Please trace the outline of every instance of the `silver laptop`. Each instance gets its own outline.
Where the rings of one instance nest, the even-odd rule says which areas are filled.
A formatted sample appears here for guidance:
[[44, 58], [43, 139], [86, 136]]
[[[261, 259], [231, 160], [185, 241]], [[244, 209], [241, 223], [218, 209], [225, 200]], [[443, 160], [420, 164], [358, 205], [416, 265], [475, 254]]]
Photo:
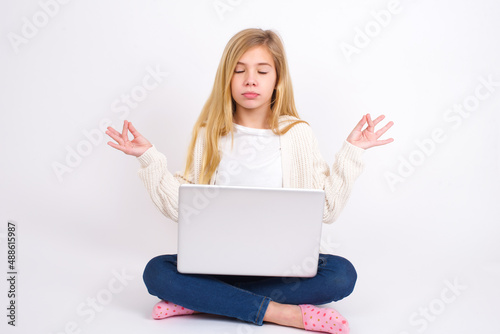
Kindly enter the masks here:
[[226, 275], [299, 277], [312, 277], [316, 275], [318, 263], [325, 195], [323, 190], [314, 189], [252, 187], [194, 184], [182, 184], [179, 189], [178, 242], [177, 268], [180, 273]]

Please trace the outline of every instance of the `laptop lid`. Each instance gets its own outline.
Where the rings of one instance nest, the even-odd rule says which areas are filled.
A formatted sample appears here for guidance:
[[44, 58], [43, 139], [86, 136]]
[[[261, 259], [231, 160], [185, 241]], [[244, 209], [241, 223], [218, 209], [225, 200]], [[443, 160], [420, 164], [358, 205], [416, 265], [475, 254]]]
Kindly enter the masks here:
[[324, 191], [319, 189], [277, 188], [233, 186], [190, 184], [182, 184], [179, 189], [178, 244], [177, 269], [180, 273], [264, 276], [312, 277], [316, 275], [318, 262], [324, 204]]

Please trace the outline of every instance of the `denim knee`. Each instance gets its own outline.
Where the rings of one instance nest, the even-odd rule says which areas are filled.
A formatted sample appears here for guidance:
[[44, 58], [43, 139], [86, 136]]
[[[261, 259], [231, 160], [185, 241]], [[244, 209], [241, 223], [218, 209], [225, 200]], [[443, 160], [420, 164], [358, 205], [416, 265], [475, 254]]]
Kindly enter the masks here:
[[157, 288], [158, 284], [161, 284], [161, 281], [165, 281], [167, 279], [169, 263], [175, 266], [175, 263], [177, 259], [177, 254], [171, 254], [169, 255], [160, 255], [153, 258], [148, 262], [144, 270], [143, 275], [143, 280], [147, 288], [149, 293], [153, 295], [157, 295]]
[[325, 288], [331, 292], [331, 298], [334, 302], [340, 300], [350, 295], [354, 288], [357, 278], [357, 273], [351, 262], [344, 258], [339, 256], [327, 254], [322, 254], [323, 258], [324, 267], [329, 273], [329, 279], [327, 280]]

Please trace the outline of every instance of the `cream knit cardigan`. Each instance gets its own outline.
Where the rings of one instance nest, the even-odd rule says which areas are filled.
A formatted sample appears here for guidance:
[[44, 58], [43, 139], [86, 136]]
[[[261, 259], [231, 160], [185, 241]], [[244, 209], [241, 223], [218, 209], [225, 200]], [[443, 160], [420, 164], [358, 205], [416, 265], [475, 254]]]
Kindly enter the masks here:
[[[336, 154], [332, 170], [322, 157], [315, 137], [310, 126], [304, 122], [295, 125], [285, 134], [280, 137], [282, 160], [283, 188], [298, 188], [321, 189], [325, 190], [325, 203], [323, 217], [323, 222], [329, 224], [336, 220], [349, 198], [354, 182], [364, 169], [363, 154], [365, 150], [344, 141], [342, 148]], [[194, 150], [194, 165], [187, 180], [183, 176], [183, 171], [178, 171], [173, 174], [167, 169], [167, 160], [164, 154], [158, 151], [154, 145], [137, 158], [140, 164], [138, 173], [155, 205], [165, 216], [177, 223], [178, 217], [178, 192], [180, 184], [187, 183], [197, 183], [201, 170], [205, 126], [199, 132]], [[279, 124], [281, 128], [297, 118], [288, 115], [279, 117]], [[212, 176], [210, 184], [215, 184], [216, 171]]]

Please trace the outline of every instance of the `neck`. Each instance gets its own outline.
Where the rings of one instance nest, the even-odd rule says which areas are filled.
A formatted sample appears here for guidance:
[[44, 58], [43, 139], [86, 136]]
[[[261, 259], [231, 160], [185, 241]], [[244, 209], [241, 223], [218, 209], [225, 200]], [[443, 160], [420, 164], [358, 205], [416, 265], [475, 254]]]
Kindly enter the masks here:
[[234, 123], [247, 127], [261, 129], [271, 129], [267, 121], [267, 116], [271, 113], [271, 109], [259, 111], [255, 110], [250, 110], [241, 108], [236, 110], [234, 114], [233, 119]]

